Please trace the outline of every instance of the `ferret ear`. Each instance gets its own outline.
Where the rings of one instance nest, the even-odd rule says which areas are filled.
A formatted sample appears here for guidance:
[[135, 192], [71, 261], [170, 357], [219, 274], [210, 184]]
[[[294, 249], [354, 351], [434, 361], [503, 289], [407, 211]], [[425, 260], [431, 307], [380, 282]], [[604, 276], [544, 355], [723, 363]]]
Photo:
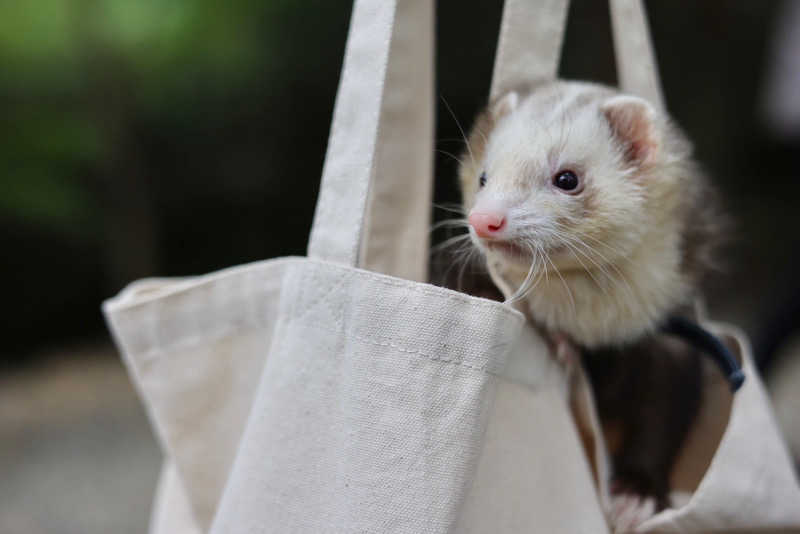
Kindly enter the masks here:
[[611, 98], [602, 104], [601, 110], [608, 122], [615, 137], [626, 146], [626, 157], [630, 162], [644, 167], [654, 162], [659, 148], [660, 141], [656, 126], [656, 113], [654, 109], [647, 101], [637, 97], [623, 95]]
[[490, 107], [490, 113], [492, 118], [495, 122], [514, 111], [517, 107], [519, 99], [518, 93], [515, 91], [511, 91], [494, 101]]

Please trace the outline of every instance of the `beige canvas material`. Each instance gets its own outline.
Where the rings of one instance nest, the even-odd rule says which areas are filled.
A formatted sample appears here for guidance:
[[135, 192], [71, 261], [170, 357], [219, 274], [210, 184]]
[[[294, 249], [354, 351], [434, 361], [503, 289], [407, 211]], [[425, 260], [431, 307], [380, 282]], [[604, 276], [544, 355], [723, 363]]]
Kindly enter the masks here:
[[541, 0], [537, 2], [526, 0], [506, 0], [505, 3], [495, 59], [490, 95], [490, 100], [494, 100], [509, 91], [532, 82], [555, 79], [557, 75], [569, 1], [565, 0]]
[[347, 51], [340, 82], [308, 253], [310, 257], [322, 258], [416, 281], [426, 281], [432, 187], [433, 93], [433, 3], [417, 0], [384, 6], [377, 3], [357, 2], [353, 11]]
[[138, 283], [105, 304], [105, 312], [126, 364], [142, 396], [165, 455], [173, 462], [187, 492], [187, 497], [199, 525], [207, 527], [213, 516], [240, 439], [265, 359], [265, 346], [269, 343], [277, 320], [278, 302], [285, 272], [291, 266], [299, 263], [301, 259], [279, 259], [237, 267], [202, 277], [169, 283], [165, 281]]
[[197, 525], [182, 481], [172, 463], [168, 460], [162, 467], [154, 502], [149, 529], [150, 533], [179, 534], [201, 534], [201, 530]]
[[[417, 2], [398, 3], [398, 19], [409, 23], [394, 24], [381, 113], [385, 126], [379, 128], [373, 172], [381, 178], [372, 180], [364, 230], [366, 239], [362, 239], [359, 266], [365, 269], [425, 283], [427, 276], [432, 195], [434, 116], [434, 56], [431, 52], [434, 48], [433, 2]], [[329, 152], [328, 158], [338, 157], [337, 153]]]
[[565, 533], [582, 532], [597, 534], [608, 532], [600, 501], [591, 477], [590, 468], [569, 413], [570, 380], [562, 366], [549, 356], [549, 349], [534, 329], [525, 328], [511, 352], [496, 389], [483, 442], [483, 447], [471, 488], [466, 496], [459, 520], [452, 532], [481, 534], [488, 532], [510, 533], [529, 532]]
[[[496, 54], [490, 98], [494, 99], [515, 88], [529, 85], [533, 82], [556, 79], [557, 75], [569, 0], [506, 0]], [[660, 109], [664, 109], [656, 60], [651, 41], [643, 3], [639, 0], [610, 0], [609, 4], [612, 23], [617, 72], [620, 88], [625, 92], [639, 96], [648, 100]]]
[[[409, 85], [409, 68], [416, 66], [430, 81], [430, 71], [432, 15], [429, 2], [358, 1], [355, 5], [328, 158], [308, 254], [317, 260], [293, 258], [261, 262], [191, 279], [138, 282], [105, 305], [106, 315], [139, 388], [168, 459], [153, 517], [153, 532], [195, 531], [232, 532], [449, 532], [463, 510], [492, 511], [480, 502], [464, 506], [479, 461], [485, 429], [496, 389], [507, 387], [499, 372], [523, 322], [519, 314], [503, 305], [396, 278], [390, 278], [354, 268], [370, 261], [370, 243], [382, 240], [404, 254], [403, 239], [393, 239], [395, 228], [403, 223], [403, 209], [385, 211], [385, 226], [370, 222], [368, 212], [380, 199], [381, 181], [399, 179], [399, 173], [380, 173], [377, 168], [410, 156], [407, 147], [394, 151], [400, 139], [380, 132], [393, 130], [393, 123], [402, 122], [430, 147], [431, 104], [405, 109], [406, 116], [417, 110], [427, 118], [410, 122], [401, 109], [431, 95], [417, 79]], [[430, 205], [430, 167], [422, 164], [416, 176], [402, 176], [413, 209]], [[586, 487], [590, 476], [575, 446], [571, 485]], [[537, 408], [570, 429], [565, 403], [546, 406]], [[427, 216], [423, 224], [411, 225], [406, 241], [426, 242]], [[425, 265], [427, 253], [408, 257], [407, 273]], [[527, 421], [527, 436], [536, 436], [534, 421]], [[534, 353], [531, 362], [549, 355]], [[420, 62], [409, 54], [426, 54]], [[422, 184], [408, 187], [410, 179]]]
[[[432, 12], [428, 1], [356, 0], [308, 258], [284, 258], [250, 264], [199, 277], [139, 281], [103, 305], [106, 316], [167, 456], [152, 519], [151, 533], [248, 532], [607, 532], [600, 501], [568, 407], [571, 381], [519, 314], [503, 305], [370, 270], [416, 279], [423, 276], [427, 253], [405, 257], [405, 252], [426, 241], [427, 225], [419, 223], [414, 212], [430, 201], [430, 163], [414, 162], [410, 177], [385, 170], [420, 150], [385, 132], [401, 131], [430, 141], [431, 102], [403, 108], [431, 97], [427, 83], [408, 77], [430, 75]], [[686, 509], [654, 526], [791, 524], [792, 484], [782, 446], [763, 396], [752, 394], [734, 402], [723, 444], [708, 463], [712, 466]], [[772, 455], [761, 479], [746, 475], [756, 488], [779, 487], [762, 514], [749, 514], [747, 523], [725, 504], [724, 479], [740, 476], [741, 457], [751, 450]], [[746, 430], [752, 416], [770, 446], [754, 450]], [[412, 198], [395, 210], [388, 208], [402, 189]], [[391, 185], [402, 176], [414, 186]], [[395, 240], [396, 225], [408, 230]], [[541, 5], [560, 10], [557, 1]], [[723, 474], [712, 476], [715, 464]]]
[[643, 0], [609, 0], [618, 83], [619, 87], [625, 92], [639, 96], [647, 100], [659, 110], [665, 110], [655, 54], [650, 35]]
[[455, 521], [477, 459], [497, 375], [523, 321], [516, 312], [495, 303], [420, 284], [310, 261], [287, 273], [278, 324], [242, 443], [211, 532], [448, 532]]

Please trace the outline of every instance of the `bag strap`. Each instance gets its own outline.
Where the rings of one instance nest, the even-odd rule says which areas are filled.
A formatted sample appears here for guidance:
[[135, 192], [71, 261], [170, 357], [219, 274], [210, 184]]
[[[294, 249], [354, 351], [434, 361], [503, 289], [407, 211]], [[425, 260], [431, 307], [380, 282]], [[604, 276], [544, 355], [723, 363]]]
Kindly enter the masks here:
[[[496, 56], [490, 97], [494, 99], [514, 88], [537, 81], [556, 79], [557, 75], [569, 0], [506, 0]], [[657, 68], [642, 0], [609, 0], [619, 85], [622, 91], [639, 96], [648, 100], [659, 109], [664, 109]]]
[[569, 1], [567, 0], [505, 0], [500, 32], [495, 59], [489, 100], [493, 100], [514, 89], [530, 82], [555, 79], [557, 75]]
[[649, 30], [644, 4], [642, 0], [609, 0], [618, 82], [621, 89], [625, 92], [639, 96], [647, 100], [659, 110], [665, 109], [656, 59]]
[[308, 248], [309, 257], [360, 267], [413, 280], [426, 281], [432, 186], [433, 108], [433, 3], [421, 0], [355, 0], [318, 200]]

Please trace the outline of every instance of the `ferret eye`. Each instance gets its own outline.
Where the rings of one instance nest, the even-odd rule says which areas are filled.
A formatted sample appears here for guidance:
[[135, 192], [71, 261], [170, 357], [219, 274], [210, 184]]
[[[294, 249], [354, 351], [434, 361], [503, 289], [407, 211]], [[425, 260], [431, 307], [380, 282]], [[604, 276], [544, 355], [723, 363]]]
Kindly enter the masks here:
[[553, 179], [553, 184], [560, 189], [573, 194], [580, 192], [580, 187], [581, 183], [577, 175], [573, 171], [565, 170], [556, 174]]
[[480, 187], [484, 187], [487, 181], [486, 172], [482, 172], [479, 178], [479, 185]]

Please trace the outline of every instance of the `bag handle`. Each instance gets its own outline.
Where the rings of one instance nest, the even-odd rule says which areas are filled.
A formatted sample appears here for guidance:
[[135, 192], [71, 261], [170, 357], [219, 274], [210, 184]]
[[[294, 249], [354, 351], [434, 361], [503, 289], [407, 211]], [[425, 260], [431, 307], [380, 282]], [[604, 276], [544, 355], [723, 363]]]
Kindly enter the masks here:
[[557, 75], [569, 1], [567, 0], [505, 0], [500, 32], [495, 59], [490, 96], [490, 100], [494, 100], [506, 93], [529, 82], [555, 79]]
[[427, 276], [428, 235], [432, 189], [433, 103], [433, 3], [425, 0], [355, 0], [321, 184], [308, 250], [308, 256], [424, 282]]
[[[495, 99], [508, 91], [531, 82], [556, 79], [569, 1], [565, 0], [506, 0], [495, 62], [491, 93], [491, 99]], [[609, 0], [618, 80], [621, 90], [648, 99], [657, 109], [664, 109], [659, 77], [642, 0]]]
[[660, 111], [665, 109], [656, 59], [648, 24], [643, 0], [609, 0], [618, 82], [621, 90], [646, 99]]

